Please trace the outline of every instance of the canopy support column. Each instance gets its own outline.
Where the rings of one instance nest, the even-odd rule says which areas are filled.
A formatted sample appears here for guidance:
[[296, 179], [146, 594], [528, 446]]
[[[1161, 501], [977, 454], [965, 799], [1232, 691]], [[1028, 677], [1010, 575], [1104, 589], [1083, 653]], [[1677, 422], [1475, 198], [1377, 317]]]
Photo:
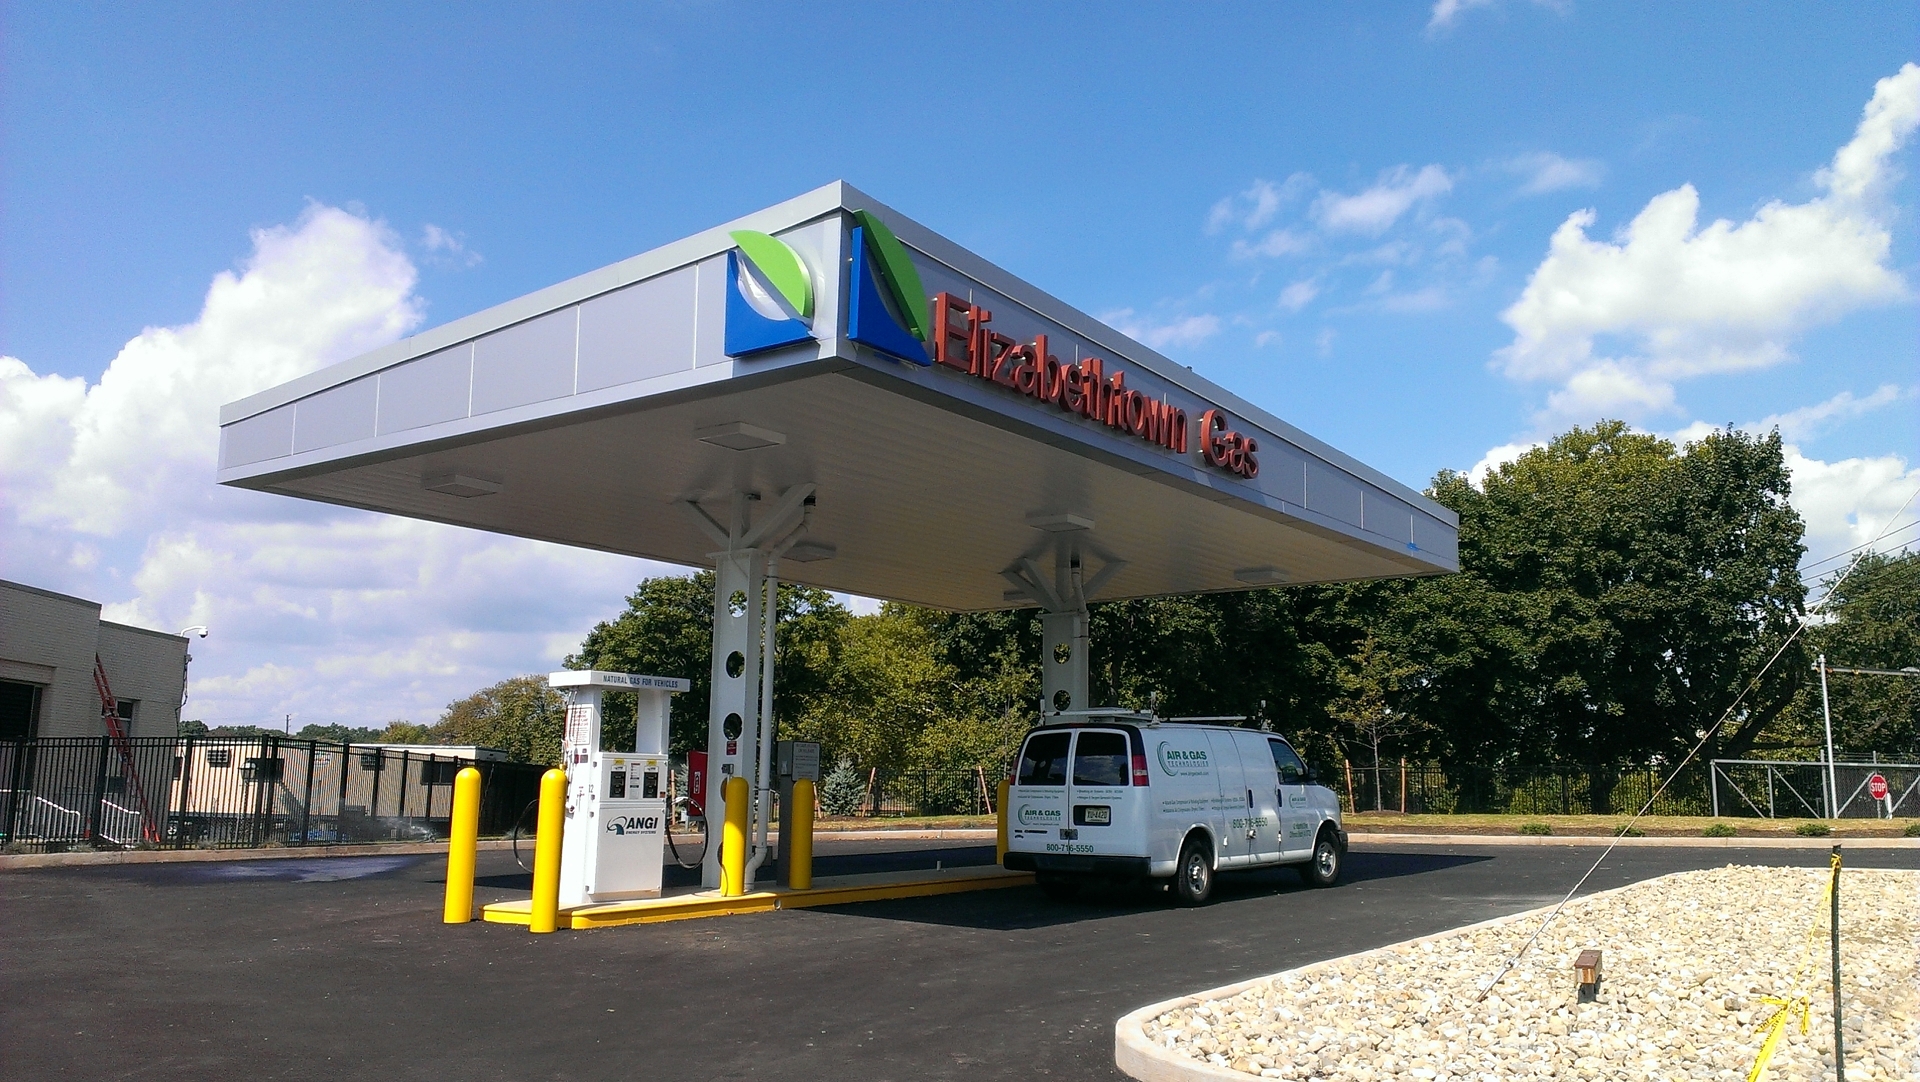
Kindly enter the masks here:
[[[711, 554], [715, 570], [706, 792], [702, 797], [711, 824], [715, 811], [724, 806], [723, 786], [730, 777], [747, 779], [750, 797], [748, 884], [766, 856], [770, 807], [773, 652], [778, 603], [777, 558], [802, 535], [814, 503], [812, 483], [791, 487], [753, 523], [753, 505], [760, 501], [757, 493], [735, 491], [730, 495], [728, 520], [724, 528], [693, 500], [682, 504], [697, 525], [724, 549]], [[720, 885], [720, 847], [709, 843], [702, 869], [702, 887], [712, 890]]]
[[[1042, 691], [1040, 709], [1042, 716], [1093, 709], [1090, 697], [1090, 644], [1088, 600], [1126, 564], [1094, 552], [1091, 545], [1078, 536], [1084, 526], [1069, 532], [1055, 530], [1051, 545], [1053, 566], [1049, 575], [1038, 562], [1047, 548], [1023, 557], [1001, 573], [1015, 587], [1006, 594], [1008, 600], [1028, 600], [1042, 607], [1041, 679]], [[1088, 552], [1103, 556], [1103, 565], [1098, 572], [1088, 577], [1084, 557]]]

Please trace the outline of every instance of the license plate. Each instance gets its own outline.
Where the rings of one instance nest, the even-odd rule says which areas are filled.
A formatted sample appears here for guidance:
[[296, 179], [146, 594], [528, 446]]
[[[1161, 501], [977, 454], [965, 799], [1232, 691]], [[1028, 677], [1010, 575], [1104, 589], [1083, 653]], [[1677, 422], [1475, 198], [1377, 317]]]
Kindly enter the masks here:
[[1110, 808], [1103, 806], [1099, 807], [1089, 807], [1084, 810], [1084, 822], [1089, 825], [1109, 825], [1111, 820], [1111, 813]]

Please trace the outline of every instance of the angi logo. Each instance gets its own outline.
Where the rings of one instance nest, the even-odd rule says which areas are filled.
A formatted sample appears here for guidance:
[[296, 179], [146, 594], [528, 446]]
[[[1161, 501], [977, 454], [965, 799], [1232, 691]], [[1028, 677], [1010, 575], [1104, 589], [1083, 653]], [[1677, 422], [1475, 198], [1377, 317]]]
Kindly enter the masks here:
[[737, 247], [728, 253], [728, 285], [724, 342], [725, 352], [731, 356], [741, 356], [810, 340], [814, 303], [812, 275], [796, 249], [770, 234], [749, 230], [739, 230], [729, 233]]
[[927, 347], [932, 340], [929, 299], [908, 251], [886, 225], [868, 211], [853, 211], [856, 224], [852, 230], [851, 289], [848, 316], [849, 337], [889, 356], [924, 366], [933, 363]]
[[659, 816], [612, 816], [607, 820], [606, 832], [617, 835], [640, 834], [654, 834], [659, 832], [661, 819]]

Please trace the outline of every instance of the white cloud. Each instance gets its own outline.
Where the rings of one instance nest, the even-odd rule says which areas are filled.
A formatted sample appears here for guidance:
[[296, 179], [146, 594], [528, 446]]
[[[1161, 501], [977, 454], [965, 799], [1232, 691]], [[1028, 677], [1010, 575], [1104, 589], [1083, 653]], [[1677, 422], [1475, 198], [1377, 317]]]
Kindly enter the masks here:
[[1313, 178], [1306, 173], [1296, 172], [1280, 185], [1261, 179], [1255, 179], [1247, 190], [1219, 201], [1210, 209], [1206, 228], [1208, 233], [1216, 233], [1230, 226], [1249, 231], [1260, 229], [1271, 221], [1283, 205], [1297, 198], [1313, 186]]
[[1598, 161], [1589, 159], [1571, 160], [1550, 152], [1537, 152], [1516, 156], [1505, 163], [1506, 170], [1525, 178], [1519, 191], [1527, 195], [1541, 194], [1573, 188], [1590, 188], [1599, 186], [1605, 174], [1604, 166]]
[[1320, 288], [1312, 278], [1291, 283], [1281, 291], [1278, 302], [1281, 307], [1291, 312], [1298, 312], [1309, 304], [1319, 295]]
[[1795, 442], [1810, 439], [1831, 422], [1850, 420], [1892, 404], [1912, 395], [1891, 384], [1885, 384], [1864, 398], [1857, 398], [1849, 391], [1844, 391], [1823, 402], [1783, 413], [1771, 415], [1752, 425], [1744, 426], [1763, 433], [1778, 427], [1784, 440]]
[[1215, 335], [1220, 330], [1220, 320], [1210, 313], [1175, 319], [1170, 322], [1160, 323], [1136, 315], [1133, 309], [1128, 308], [1105, 313], [1099, 319], [1137, 341], [1157, 350], [1163, 350], [1170, 347], [1193, 346]]
[[[1791, 502], [1805, 520], [1808, 561], [1819, 561], [1845, 550], [1874, 541], [1891, 524], [1895, 532], [1908, 531], [1920, 514], [1920, 501], [1907, 502], [1920, 484], [1920, 469], [1898, 455], [1851, 458], [1829, 462], [1805, 456], [1797, 446], [1785, 446], [1785, 461], [1792, 474]], [[1904, 502], [1905, 510], [1895, 517]]]
[[206, 623], [213, 635], [195, 643], [189, 717], [260, 724], [293, 712], [296, 727], [309, 721], [375, 724], [398, 717], [431, 722], [447, 702], [504, 676], [554, 667], [596, 619], [614, 615], [636, 579], [665, 568], [634, 560], [214, 486], [219, 405], [391, 341], [420, 323], [415, 268], [381, 222], [316, 204], [291, 225], [254, 231], [252, 253], [238, 271], [216, 274], [194, 323], [142, 331], [113, 358], [98, 383], [34, 371], [20, 359], [0, 361], [0, 575], [103, 601], [107, 618], [165, 630]]
[[1495, 356], [1513, 379], [1559, 381], [1548, 410], [1559, 419], [1582, 421], [1624, 404], [1655, 412], [1672, 408], [1676, 380], [1774, 365], [1790, 356], [1790, 344], [1800, 332], [1861, 307], [1907, 297], [1906, 283], [1890, 264], [1889, 212], [1876, 197], [1895, 170], [1889, 159], [1920, 121], [1920, 68], [1909, 62], [1896, 75], [1880, 81], [1854, 137], [1816, 177], [1825, 193], [1800, 205], [1771, 201], [1746, 221], [1698, 224], [1699, 195], [1690, 184], [1655, 196], [1612, 243], [1587, 236], [1596, 216], [1590, 209], [1572, 214], [1553, 235], [1549, 251], [1518, 300], [1501, 317], [1515, 330], [1514, 342]]
[[1427, 165], [1416, 172], [1402, 165], [1383, 173], [1376, 184], [1356, 194], [1346, 195], [1331, 191], [1324, 191], [1314, 203], [1313, 214], [1322, 227], [1333, 232], [1353, 232], [1371, 235], [1381, 234], [1415, 206], [1447, 193], [1452, 189], [1453, 181], [1438, 165]]
[[484, 261], [481, 254], [470, 249], [465, 244], [465, 235], [454, 233], [434, 224], [428, 223], [423, 227], [421, 245], [431, 261], [444, 266], [475, 267]]
[[[1451, 29], [1465, 12], [1473, 9], [1495, 7], [1501, 0], [1434, 0], [1427, 29], [1428, 34], [1437, 34]], [[1571, 7], [1570, 0], [1533, 0], [1534, 5], [1565, 14]]]
[[1258, 256], [1275, 257], [1300, 253], [1310, 250], [1313, 245], [1312, 239], [1289, 229], [1275, 229], [1257, 240], [1236, 239], [1231, 246], [1231, 253], [1236, 258], [1250, 258]]

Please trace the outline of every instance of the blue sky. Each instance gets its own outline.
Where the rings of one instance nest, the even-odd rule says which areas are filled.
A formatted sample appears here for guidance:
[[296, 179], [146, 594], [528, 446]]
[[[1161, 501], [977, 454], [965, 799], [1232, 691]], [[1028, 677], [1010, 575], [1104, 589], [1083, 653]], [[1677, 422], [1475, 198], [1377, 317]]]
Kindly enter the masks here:
[[[1708, 424], [1778, 422], [1791, 441], [1814, 560], [1871, 536], [1920, 480], [1920, 323], [1915, 323], [1916, 200], [1909, 80], [1875, 90], [1920, 56], [1920, 29], [1910, 6], [1443, 3], [1306, 6], [934, 6], [705, 3], [609, 6], [367, 5], [9, 5], [0, 16], [0, 356], [4, 514], [0, 574], [110, 602], [110, 614], [156, 626], [215, 625], [194, 664], [210, 711], [334, 719], [431, 718], [448, 698], [503, 675], [549, 667], [646, 567], [209, 489], [211, 406], [397, 334], [452, 319], [842, 178], [1074, 305], [1096, 314], [1413, 486], [1603, 415], [1681, 436]], [[512, 620], [481, 590], [454, 587], [477, 565], [568, 577], [574, 586], [523, 599]], [[251, 290], [292, 300], [222, 316], [220, 274], [242, 303]], [[1885, 146], [1855, 140], [1872, 101]], [[363, 557], [372, 536], [392, 546], [390, 563]], [[315, 692], [340, 672], [385, 674]]]

